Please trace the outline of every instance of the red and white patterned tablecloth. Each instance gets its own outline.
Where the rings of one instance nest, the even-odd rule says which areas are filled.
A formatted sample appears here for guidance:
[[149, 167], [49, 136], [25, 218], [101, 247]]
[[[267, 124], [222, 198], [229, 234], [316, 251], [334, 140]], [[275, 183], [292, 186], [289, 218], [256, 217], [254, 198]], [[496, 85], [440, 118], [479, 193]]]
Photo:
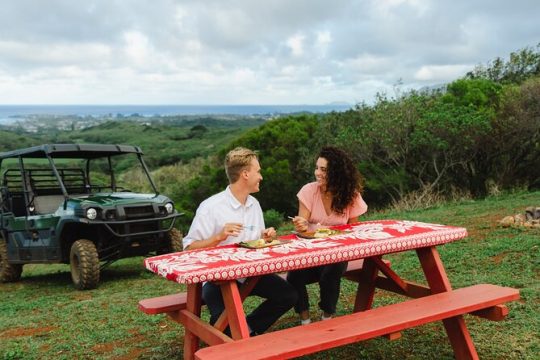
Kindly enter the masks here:
[[292, 235], [281, 237], [292, 241], [276, 246], [257, 249], [250, 249], [234, 245], [174, 253], [148, 258], [144, 261], [146, 268], [170, 280], [185, 284], [190, 284], [207, 281], [227, 280], [292, 270], [398, 252], [424, 247], [438, 245], [458, 240], [468, 236], [465, 228], [403, 220], [381, 220], [356, 223], [332, 228], [346, 231], [345, 233], [322, 239], [302, 239]]

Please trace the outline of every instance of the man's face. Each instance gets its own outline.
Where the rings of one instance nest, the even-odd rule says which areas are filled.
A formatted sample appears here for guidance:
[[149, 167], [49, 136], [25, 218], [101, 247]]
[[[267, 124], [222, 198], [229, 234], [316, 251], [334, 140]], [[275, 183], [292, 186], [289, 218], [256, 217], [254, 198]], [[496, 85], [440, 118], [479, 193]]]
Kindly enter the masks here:
[[250, 193], [254, 193], [259, 191], [259, 185], [263, 178], [261, 174], [261, 168], [258, 160], [254, 158], [251, 162], [249, 169], [245, 170], [247, 187], [248, 187]]

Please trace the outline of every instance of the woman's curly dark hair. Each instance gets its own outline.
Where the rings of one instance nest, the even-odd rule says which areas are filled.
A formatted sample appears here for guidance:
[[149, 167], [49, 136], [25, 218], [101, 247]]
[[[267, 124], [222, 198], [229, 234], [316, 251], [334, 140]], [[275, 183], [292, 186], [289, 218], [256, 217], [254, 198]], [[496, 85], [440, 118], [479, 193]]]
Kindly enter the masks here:
[[330, 191], [333, 195], [331, 207], [335, 213], [342, 214], [347, 207], [351, 204], [357, 195], [363, 191], [362, 181], [362, 177], [349, 155], [341, 149], [330, 146], [326, 146], [321, 149], [318, 156], [327, 160], [327, 171], [326, 175], [327, 191]]

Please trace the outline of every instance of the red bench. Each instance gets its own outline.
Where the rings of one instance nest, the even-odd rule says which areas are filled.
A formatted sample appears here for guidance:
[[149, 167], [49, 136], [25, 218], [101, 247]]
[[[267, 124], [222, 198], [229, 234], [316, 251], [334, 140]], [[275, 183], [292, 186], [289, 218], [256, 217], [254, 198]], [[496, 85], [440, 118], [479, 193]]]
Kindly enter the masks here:
[[263, 334], [254, 337], [208, 347], [201, 349], [195, 353], [195, 359], [202, 360], [223, 359], [224, 354], [229, 358], [237, 360], [246, 359], [284, 359], [296, 357], [388, 334], [396, 333], [409, 328], [466, 314], [491, 309], [502, 303], [519, 299], [519, 291], [516, 289], [487, 284], [482, 284], [427, 296], [391, 305], [376, 308], [309, 324]]
[[[180, 293], [141, 300], [138, 306], [139, 310], [147, 314], [158, 314], [174, 312], [186, 309], [186, 304], [187, 294], [184, 292]], [[351, 261], [348, 264], [347, 270], [344, 276], [348, 278], [355, 274], [363, 267], [363, 259]], [[279, 275], [285, 277], [285, 272]]]

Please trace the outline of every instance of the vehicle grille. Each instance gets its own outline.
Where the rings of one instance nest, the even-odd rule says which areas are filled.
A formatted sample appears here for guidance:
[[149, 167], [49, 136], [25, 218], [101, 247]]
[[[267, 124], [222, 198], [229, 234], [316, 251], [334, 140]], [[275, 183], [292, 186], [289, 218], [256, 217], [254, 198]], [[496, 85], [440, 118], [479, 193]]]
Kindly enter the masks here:
[[152, 218], [156, 216], [155, 212], [154, 211], [153, 206], [149, 205], [145, 206], [133, 207], [126, 207], [124, 208], [126, 219], [133, 219]]

